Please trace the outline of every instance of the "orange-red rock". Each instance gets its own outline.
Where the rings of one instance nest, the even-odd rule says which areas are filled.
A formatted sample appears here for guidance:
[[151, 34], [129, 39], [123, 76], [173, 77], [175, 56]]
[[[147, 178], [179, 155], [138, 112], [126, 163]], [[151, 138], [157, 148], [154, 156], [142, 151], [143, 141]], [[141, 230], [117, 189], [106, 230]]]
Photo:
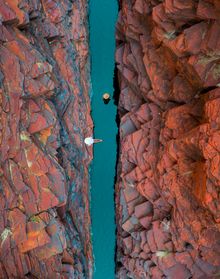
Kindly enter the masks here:
[[88, 154], [83, 143], [83, 138], [92, 133], [92, 121], [90, 116], [89, 83], [88, 31], [87, 24], [88, 20], [87, 1], [83, 0], [78, 1], [16, 0], [0, 1], [0, 122], [0, 180], [1, 184], [0, 199], [0, 278], [92, 278], [92, 253], [90, 237], [89, 193], [89, 182], [88, 165], [92, 158], [92, 153]]
[[117, 275], [119, 279], [130, 278], [140, 279], [147, 278], [195, 278], [217, 278], [220, 273], [220, 237], [219, 214], [220, 210], [219, 187], [220, 180], [219, 165], [220, 160], [219, 149], [220, 138], [219, 113], [220, 52], [219, 37], [220, 24], [219, 19], [219, 1], [209, 0], [192, 1], [168, 0], [138, 0], [134, 1], [120, 0], [120, 10], [116, 33], [117, 41], [116, 59], [120, 91], [119, 103], [120, 131], [120, 149], [116, 190], [117, 238]]

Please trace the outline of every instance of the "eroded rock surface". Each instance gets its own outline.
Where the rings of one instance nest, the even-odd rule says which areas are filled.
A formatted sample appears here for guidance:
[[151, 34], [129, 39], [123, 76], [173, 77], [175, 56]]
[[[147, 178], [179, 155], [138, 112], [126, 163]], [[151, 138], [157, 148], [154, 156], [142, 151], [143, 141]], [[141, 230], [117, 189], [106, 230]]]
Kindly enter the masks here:
[[121, 0], [119, 17], [117, 27], [117, 47], [116, 60], [121, 94], [119, 102], [120, 130], [120, 152], [116, 190], [117, 220], [117, 276], [122, 279], [127, 278], [143, 279], [148, 278], [193, 279], [220, 278], [220, 174], [219, 170], [220, 146], [220, 123], [219, 119], [220, 97], [220, 1], [210, 0], [164, 0]]
[[90, 225], [88, 191], [88, 165], [92, 157], [85, 149], [82, 139], [92, 133], [92, 122], [90, 116], [90, 105], [89, 94], [90, 80], [88, 55], [87, 0], [65, 1], [47, 0], [0, 0], [0, 115], [0, 178], [1, 182], [0, 199], [0, 278], [4, 279], [9, 278], [91, 278], [92, 255], [90, 240]]

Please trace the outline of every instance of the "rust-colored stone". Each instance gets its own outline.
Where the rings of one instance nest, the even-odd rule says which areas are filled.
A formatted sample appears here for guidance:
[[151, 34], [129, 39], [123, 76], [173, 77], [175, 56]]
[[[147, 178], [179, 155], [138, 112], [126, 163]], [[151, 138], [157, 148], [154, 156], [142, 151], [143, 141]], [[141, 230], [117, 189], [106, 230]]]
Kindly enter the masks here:
[[137, 279], [150, 278], [158, 279], [163, 278], [217, 278], [220, 273], [219, 241], [220, 237], [219, 214], [220, 210], [219, 189], [220, 176], [219, 167], [220, 158], [219, 107], [220, 57], [219, 32], [220, 28], [219, 17], [219, 1], [209, 0], [192, 1], [166, 0], [138, 0], [134, 1], [120, 0], [120, 10], [116, 35], [118, 41], [116, 55], [120, 92], [119, 105], [120, 127], [120, 148], [118, 172], [118, 179], [116, 185], [117, 243], [118, 279], [133, 278]]
[[71, 1], [23, 0], [0, 0], [0, 121], [0, 178], [1, 182], [0, 201], [0, 278], [92, 278], [92, 252], [90, 236], [89, 195], [89, 182], [88, 165], [92, 158], [92, 150], [89, 155], [82, 141], [87, 135], [92, 133], [93, 124], [90, 115], [89, 82], [90, 78], [88, 52], [88, 21], [87, 0]]

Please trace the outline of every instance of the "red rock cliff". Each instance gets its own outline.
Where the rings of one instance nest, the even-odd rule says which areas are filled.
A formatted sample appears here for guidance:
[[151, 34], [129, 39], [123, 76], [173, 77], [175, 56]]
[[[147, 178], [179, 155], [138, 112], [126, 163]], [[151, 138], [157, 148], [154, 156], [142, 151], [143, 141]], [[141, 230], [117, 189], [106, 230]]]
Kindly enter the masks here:
[[220, 155], [220, 119], [219, 115], [220, 97], [220, 2], [216, 0], [164, 0], [121, 0], [119, 17], [117, 27], [117, 49], [116, 58], [120, 88], [119, 112], [120, 118], [120, 152], [116, 190], [117, 218], [117, 278], [145, 278], [196, 279], [219, 278], [220, 274], [220, 173], [219, 169]]
[[89, 232], [90, 222], [88, 200], [88, 174], [87, 167], [90, 160], [85, 149], [83, 142], [84, 137], [90, 134], [92, 130], [92, 122], [90, 118], [88, 45], [87, 22], [87, 0], [66, 1], [46, 0], [0, 0], [0, 109], [0, 229], [0, 279], [11, 278], [90, 278], [92, 257]]

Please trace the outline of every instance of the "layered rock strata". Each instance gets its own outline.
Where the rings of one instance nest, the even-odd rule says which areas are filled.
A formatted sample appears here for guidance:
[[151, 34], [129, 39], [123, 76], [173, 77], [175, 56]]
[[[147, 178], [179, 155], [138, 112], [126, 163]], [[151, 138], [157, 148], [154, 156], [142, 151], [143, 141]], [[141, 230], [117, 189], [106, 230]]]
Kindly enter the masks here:
[[0, 278], [4, 279], [9, 278], [91, 278], [92, 254], [90, 240], [90, 223], [88, 193], [88, 165], [92, 157], [91, 151], [85, 150], [83, 139], [92, 133], [92, 122], [90, 116], [90, 107], [89, 92], [90, 82], [88, 54], [87, 0], [66, 0], [62, 1], [50, 0], [0, 0], [0, 103], [0, 178], [1, 182], [0, 199]]
[[220, 94], [220, 5], [218, 0], [164, 0], [121, 0], [119, 17], [117, 27], [117, 46], [116, 59], [120, 90], [119, 110], [120, 122], [120, 149], [116, 190], [117, 228], [117, 275], [119, 279], [130, 278], [140, 279], [149, 278], [157, 279], [164, 278], [192, 279], [220, 278], [220, 174], [219, 170], [220, 152], [220, 122], [219, 118]]

